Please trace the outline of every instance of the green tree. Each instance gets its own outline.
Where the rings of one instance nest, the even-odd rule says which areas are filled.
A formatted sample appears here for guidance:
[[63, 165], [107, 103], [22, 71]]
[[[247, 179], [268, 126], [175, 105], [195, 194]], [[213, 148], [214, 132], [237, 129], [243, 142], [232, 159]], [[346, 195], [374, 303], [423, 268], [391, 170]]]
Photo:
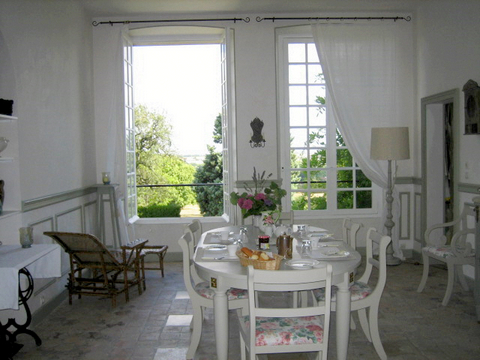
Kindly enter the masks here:
[[[215, 151], [215, 147], [207, 145], [208, 152], [201, 166], [197, 168], [195, 175], [195, 183], [223, 183], [223, 164], [221, 152]], [[205, 216], [219, 216], [223, 214], [223, 186], [197, 186], [195, 189], [196, 197], [201, 213]], [[213, 135], [214, 143], [221, 144], [222, 142], [222, 119], [220, 113], [215, 120]]]
[[[184, 184], [193, 183], [195, 168], [173, 152], [171, 141], [171, 126], [163, 116], [151, 111], [143, 105], [135, 107], [135, 119], [136, 133], [135, 137], [136, 175], [137, 185], [178, 184]], [[186, 205], [195, 203], [195, 195], [191, 187], [172, 187], [144, 188], [140, 187], [137, 192], [138, 206], [143, 207], [175, 204], [182, 207]]]

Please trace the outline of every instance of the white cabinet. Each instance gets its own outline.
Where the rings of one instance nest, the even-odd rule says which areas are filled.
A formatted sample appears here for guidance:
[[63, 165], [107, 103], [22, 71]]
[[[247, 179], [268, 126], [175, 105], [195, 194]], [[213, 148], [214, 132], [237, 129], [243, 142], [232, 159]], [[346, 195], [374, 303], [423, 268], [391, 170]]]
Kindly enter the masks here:
[[0, 137], [6, 137], [9, 141], [7, 148], [0, 153], [0, 179], [5, 181], [4, 190], [5, 196], [3, 206], [3, 211], [0, 216], [0, 220], [11, 215], [19, 212], [21, 208], [20, 181], [19, 156], [18, 135], [17, 118], [12, 116], [4, 115], [0, 115]]

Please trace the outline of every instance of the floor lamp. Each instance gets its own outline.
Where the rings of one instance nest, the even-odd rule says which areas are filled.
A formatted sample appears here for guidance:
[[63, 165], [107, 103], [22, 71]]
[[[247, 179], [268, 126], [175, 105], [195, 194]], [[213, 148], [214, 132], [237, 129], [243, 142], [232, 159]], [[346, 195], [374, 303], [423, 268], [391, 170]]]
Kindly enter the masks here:
[[371, 137], [371, 159], [376, 160], [388, 160], [388, 185], [386, 195], [386, 206], [387, 212], [385, 224], [387, 231], [387, 235], [391, 237], [392, 241], [387, 249], [387, 265], [399, 265], [401, 260], [393, 256], [393, 245], [392, 229], [395, 224], [393, 220], [392, 209], [394, 184], [392, 180], [392, 160], [404, 160], [410, 158], [409, 151], [409, 134], [408, 127], [381, 127], [377, 128], [372, 128]]

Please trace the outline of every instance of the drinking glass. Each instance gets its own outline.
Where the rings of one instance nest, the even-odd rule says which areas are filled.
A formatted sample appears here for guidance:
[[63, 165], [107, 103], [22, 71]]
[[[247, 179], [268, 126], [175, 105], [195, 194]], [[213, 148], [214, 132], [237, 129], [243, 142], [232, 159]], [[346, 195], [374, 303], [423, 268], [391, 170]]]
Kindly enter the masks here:
[[310, 258], [312, 254], [312, 245], [311, 240], [303, 240], [302, 243], [301, 250], [301, 254], [302, 258]]

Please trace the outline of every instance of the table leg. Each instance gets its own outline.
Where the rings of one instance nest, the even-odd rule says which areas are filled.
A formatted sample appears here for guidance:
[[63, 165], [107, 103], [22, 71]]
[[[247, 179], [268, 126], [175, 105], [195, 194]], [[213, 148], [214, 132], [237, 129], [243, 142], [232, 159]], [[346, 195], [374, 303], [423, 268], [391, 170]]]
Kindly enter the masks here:
[[228, 299], [225, 290], [215, 289], [214, 302], [214, 313], [215, 333], [217, 356], [217, 360], [227, 360], [228, 354]]
[[[24, 345], [16, 343], [16, 339], [19, 334], [25, 334], [30, 335], [34, 339], [37, 346], [40, 346], [42, 342], [38, 335], [33, 331], [28, 328], [32, 319], [31, 312], [28, 306], [27, 301], [31, 296], [33, 292], [33, 279], [29, 271], [25, 268], [19, 270], [19, 277], [22, 275], [26, 276], [28, 281], [28, 285], [26, 289], [22, 290], [19, 284], [19, 305], [23, 305], [26, 313], [26, 320], [24, 324], [18, 324], [14, 318], [9, 319], [6, 324], [0, 324], [0, 349], [5, 350], [6, 359], [14, 358], [13, 357], [20, 349]], [[12, 327], [17, 329], [13, 332], [6, 330]]]
[[351, 297], [349, 287], [348, 274], [345, 275], [346, 278], [342, 284], [337, 284], [338, 287], [336, 295], [336, 332], [337, 354], [337, 360], [347, 360], [347, 354], [349, 338], [351, 302]]

